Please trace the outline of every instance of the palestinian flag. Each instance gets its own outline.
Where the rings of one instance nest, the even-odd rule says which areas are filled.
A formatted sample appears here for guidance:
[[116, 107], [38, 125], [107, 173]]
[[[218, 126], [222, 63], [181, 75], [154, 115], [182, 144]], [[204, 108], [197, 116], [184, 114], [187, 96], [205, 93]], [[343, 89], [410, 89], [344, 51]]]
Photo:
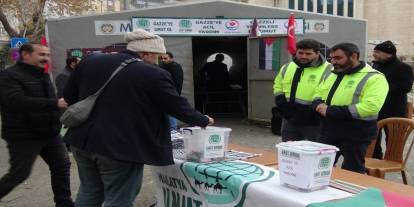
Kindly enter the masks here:
[[272, 37], [266, 37], [268, 38], [264, 38], [260, 39], [259, 52], [259, 67], [260, 69], [269, 70], [274, 70], [278, 71], [280, 67], [280, 58], [281, 44], [281, 40], [280, 38]]
[[307, 207], [360, 207], [358, 206], [365, 207], [414, 207], [414, 197], [408, 197], [388, 192], [375, 188], [370, 188], [350, 198], [336, 201], [320, 203], [316, 203], [308, 205]]

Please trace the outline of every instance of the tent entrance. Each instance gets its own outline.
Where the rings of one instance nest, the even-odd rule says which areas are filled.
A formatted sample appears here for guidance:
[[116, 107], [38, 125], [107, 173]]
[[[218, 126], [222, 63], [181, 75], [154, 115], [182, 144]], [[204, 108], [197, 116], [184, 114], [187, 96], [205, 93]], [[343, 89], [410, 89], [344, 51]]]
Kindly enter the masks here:
[[247, 116], [247, 41], [246, 37], [193, 37], [192, 41], [193, 49], [194, 77], [195, 101], [195, 105], [198, 110], [206, 114], [220, 115]]

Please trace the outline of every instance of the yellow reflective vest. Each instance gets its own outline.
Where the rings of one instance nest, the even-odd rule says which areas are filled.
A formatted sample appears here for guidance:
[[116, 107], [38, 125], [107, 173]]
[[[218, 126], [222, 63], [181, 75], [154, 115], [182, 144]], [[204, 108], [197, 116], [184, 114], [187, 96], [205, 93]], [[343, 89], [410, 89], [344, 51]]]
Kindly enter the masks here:
[[[315, 91], [318, 86], [322, 82], [323, 76], [327, 76], [332, 68], [332, 65], [325, 61], [324, 63], [317, 67], [312, 67], [304, 68], [303, 72], [298, 83], [295, 98], [295, 102], [306, 105], [310, 105], [312, 102], [315, 95]], [[285, 64], [281, 69], [279, 73], [275, 78], [273, 88], [273, 92], [275, 96], [284, 95], [289, 103], [289, 101], [291, 94], [291, 90], [295, 73], [298, 67], [299, 66], [292, 61], [292, 62]]]
[[273, 91], [275, 96], [276, 109], [283, 118], [287, 120], [292, 124], [299, 125], [315, 126], [319, 125], [319, 118], [317, 113], [311, 109], [311, 105], [317, 88], [325, 76], [329, 75], [332, 65], [324, 61], [318, 66], [313, 67], [301, 68], [295, 63], [291, 62], [283, 66], [274, 81]]
[[377, 136], [377, 126], [376, 122], [378, 115], [387, 95], [389, 88], [387, 81], [384, 75], [364, 63], [360, 65], [360, 69], [355, 72], [348, 74], [340, 74], [330, 73], [322, 82], [316, 90], [314, 102], [311, 107], [315, 108], [319, 104], [323, 102], [328, 105], [326, 116], [322, 118], [321, 131], [321, 137], [324, 139], [349, 142], [369, 142]]
[[367, 65], [357, 72], [350, 74], [346, 74], [340, 82], [337, 88], [334, 92], [331, 92], [331, 89], [338, 77], [338, 75], [333, 73], [329, 74], [319, 87], [317, 88], [314, 99], [319, 99], [326, 102], [330, 92], [333, 93], [329, 105], [334, 106], [346, 106], [354, 119], [369, 120], [376, 120], [387, 95], [389, 88], [386, 78], [383, 74]]

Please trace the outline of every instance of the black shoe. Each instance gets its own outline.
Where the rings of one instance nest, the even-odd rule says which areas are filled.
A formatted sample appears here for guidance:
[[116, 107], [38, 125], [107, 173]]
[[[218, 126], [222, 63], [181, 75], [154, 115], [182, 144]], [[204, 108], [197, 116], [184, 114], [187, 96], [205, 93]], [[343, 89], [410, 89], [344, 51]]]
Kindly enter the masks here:
[[74, 205], [75, 207], [74, 202], [70, 201], [71, 202], [67, 202], [62, 204], [56, 204], [56, 206], [54, 207], [74, 207]]

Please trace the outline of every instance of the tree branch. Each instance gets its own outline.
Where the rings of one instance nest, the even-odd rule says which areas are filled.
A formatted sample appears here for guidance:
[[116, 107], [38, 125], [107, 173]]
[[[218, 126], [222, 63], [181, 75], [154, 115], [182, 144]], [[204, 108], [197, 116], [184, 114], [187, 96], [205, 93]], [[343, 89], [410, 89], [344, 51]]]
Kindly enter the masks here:
[[36, 5], [36, 9], [32, 17], [32, 25], [35, 26], [32, 32], [33, 32], [33, 34], [32, 38], [37, 40], [40, 36], [42, 31], [43, 31], [43, 25], [40, 30], [39, 28], [41, 23], [42, 25], [43, 21], [43, 14], [46, 3], [47, 0], [39, 0], [38, 4]]
[[2, 23], [5, 30], [10, 37], [14, 37], [18, 36], [18, 32], [14, 29], [11, 26], [6, 16], [3, 11], [2, 7], [0, 7], [0, 22]]

